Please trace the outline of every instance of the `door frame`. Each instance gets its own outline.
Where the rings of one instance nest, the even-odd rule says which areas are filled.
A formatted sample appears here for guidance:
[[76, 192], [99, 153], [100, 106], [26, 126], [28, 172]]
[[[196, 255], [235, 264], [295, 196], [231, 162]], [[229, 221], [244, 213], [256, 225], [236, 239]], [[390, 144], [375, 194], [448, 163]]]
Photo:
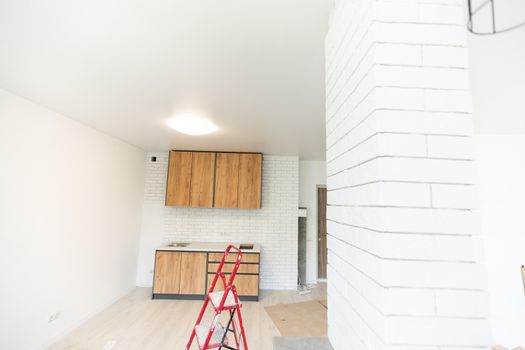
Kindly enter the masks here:
[[[324, 189], [326, 194], [324, 195], [327, 196], [327, 185], [316, 185], [316, 214], [315, 218], [316, 222], [316, 232], [317, 230], [316, 239], [317, 237], [316, 244], [316, 259], [317, 281], [326, 281], [326, 277], [327, 253], [326, 249], [324, 259], [325, 260], [324, 277], [320, 277], [322, 274], [320, 263], [323, 259], [321, 255], [320, 249], [321, 249], [319, 245], [322, 239], [320, 229], [321, 231], [321, 227], [319, 224], [321, 219], [320, 216], [321, 212], [319, 204], [320, 190]], [[325, 248], [327, 245], [327, 232], [325, 232], [324, 236], [325, 244], [324, 242]], [[324, 211], [325, 215], [325, 226], [324, 224], [325, 231], [327, 231], [326, 220], [326, 205]]]

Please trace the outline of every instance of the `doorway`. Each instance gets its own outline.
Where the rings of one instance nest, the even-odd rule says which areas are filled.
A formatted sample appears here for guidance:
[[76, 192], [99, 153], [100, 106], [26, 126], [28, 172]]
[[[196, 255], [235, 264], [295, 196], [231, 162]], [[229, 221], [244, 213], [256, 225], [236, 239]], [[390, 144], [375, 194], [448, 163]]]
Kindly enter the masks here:
[[327, 279], [327, 231], [326, 218], [327, 196], [327, 191], [326, 187], [320, 187], [320, 185], [317, 189], [317, 203], [318, 239], [318, 279]]

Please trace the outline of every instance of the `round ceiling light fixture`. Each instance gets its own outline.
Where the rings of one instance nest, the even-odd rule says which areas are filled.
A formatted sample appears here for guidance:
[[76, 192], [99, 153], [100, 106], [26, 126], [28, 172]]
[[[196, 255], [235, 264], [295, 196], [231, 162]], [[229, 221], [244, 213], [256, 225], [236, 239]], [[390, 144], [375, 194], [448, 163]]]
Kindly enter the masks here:
[[217, 125], [207, 118], [201, 116], [188, 114], [184, 114], [175, 116], [167, 120], [167, 125], [173, 129], [181, 133], [189, 135], [202, 135], [209, 134], [218, 130]]

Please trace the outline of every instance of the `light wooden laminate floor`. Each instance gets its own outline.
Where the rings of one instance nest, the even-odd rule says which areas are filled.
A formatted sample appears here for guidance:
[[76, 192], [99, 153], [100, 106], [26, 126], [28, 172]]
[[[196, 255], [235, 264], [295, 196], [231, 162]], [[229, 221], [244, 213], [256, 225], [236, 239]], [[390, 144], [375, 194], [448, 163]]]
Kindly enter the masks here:
[[[150, 288], [137, 288], [131, 293], [88, 321], [80, 327], [49, 348], [53, 350], [79, 349], [88, 350], [183, 350], [185, 346], [203, 301], [169, 300], [152, 300]], [[242, 310], [250, 350], [271, 350], [273, 337], [280, 336], [279, 331], [265, 311], [263, 306], [279, 304], [286, 304], [326, 298], [326, 288], [324, 284], [319, 284], [310, 294], [303, 296], [294, 291], [261, 291], [260, 302], [244, 302]]]

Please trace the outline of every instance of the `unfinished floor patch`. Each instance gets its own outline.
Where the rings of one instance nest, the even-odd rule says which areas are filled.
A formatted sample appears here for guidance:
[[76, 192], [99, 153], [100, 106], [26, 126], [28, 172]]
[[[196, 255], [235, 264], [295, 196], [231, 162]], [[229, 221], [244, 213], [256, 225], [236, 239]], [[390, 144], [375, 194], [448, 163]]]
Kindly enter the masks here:
[[327, 335], [327, 310], [321, 300], [315, 300], [311, 301], [289, 304], [279, 304], [265, 307], [265, 310], [268, 314], [279, 330], [282, 336], [291, 337], [323, 337]]

